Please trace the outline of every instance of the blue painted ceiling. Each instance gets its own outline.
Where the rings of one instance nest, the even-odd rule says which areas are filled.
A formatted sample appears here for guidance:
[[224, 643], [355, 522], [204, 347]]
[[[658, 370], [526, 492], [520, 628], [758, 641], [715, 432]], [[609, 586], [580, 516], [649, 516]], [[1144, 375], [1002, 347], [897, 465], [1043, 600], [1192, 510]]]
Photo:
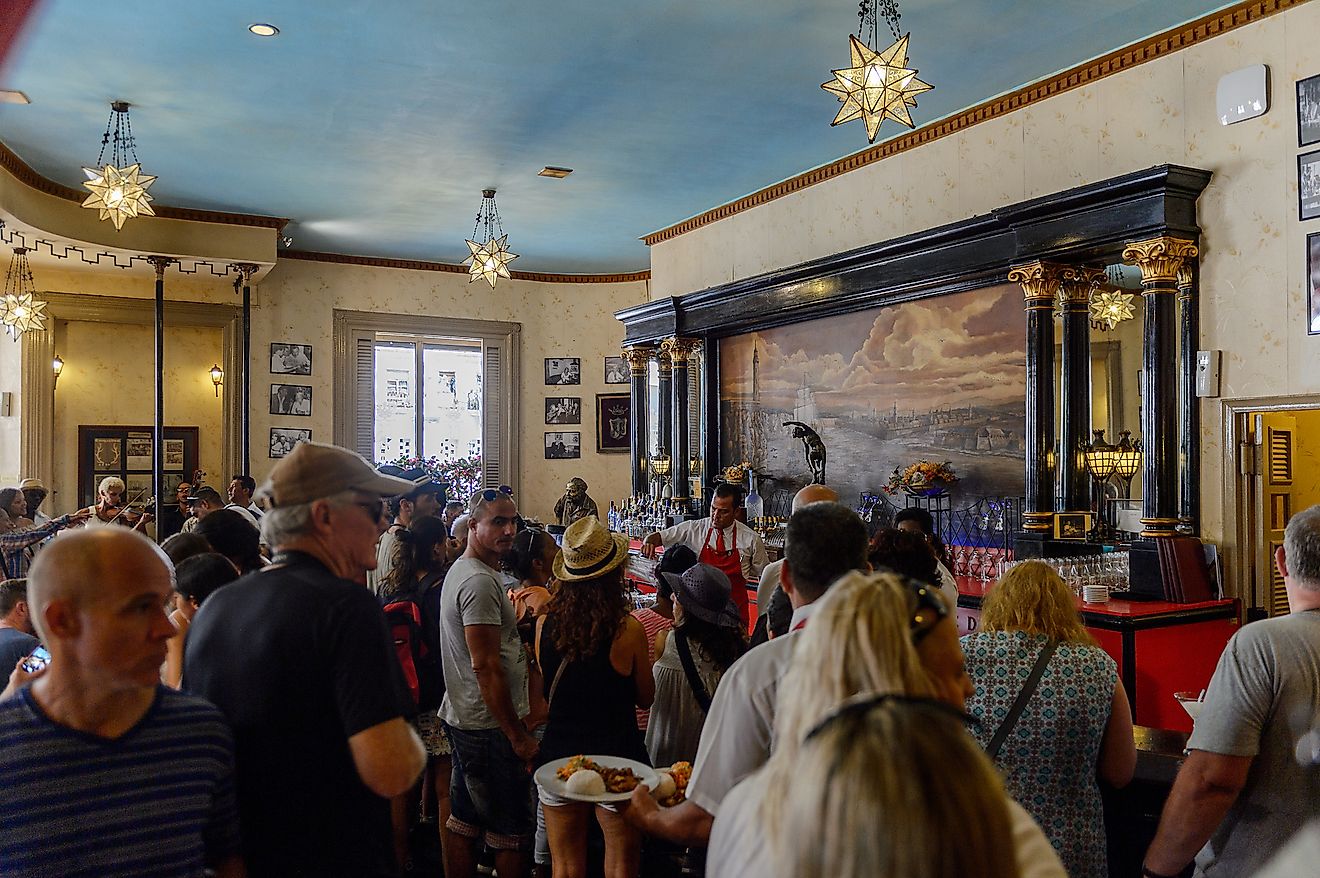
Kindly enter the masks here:
[[[848, 33], [857, 27], [855, 0], [652, 0], [457, 3], [452, 0], [226, 0], [45, 1], [32, 21], [0, 84], [29, 94], [31, 106], [0, 105], [0, 139], [46, 177], [74, 187], [96, 156], [112, 99], [129, 100], [144, 171], [160, 176], [152, 191], [160, 204], [290, 217], [297, 249], [458, 263], [465, 258], [482, 187], [494, 187], [516, 270], [605, 274], [648, 268], [648, 253], [637, 237], [867, 146], [861, 121], [830, 128], [838, 103], [818, 86], [848, 60]], [[908, 0], [901, 4], [903, 30], [911, 30], [910, 62], [934, 87], [911, 113], [919, 125], [1220, 8], [1219, 0]], [[565, 181], [535, 176], [543, 164], [574, 168]], [[259, 38], [246, 30], [255, 21], [279, 26], [277, 38]], [[881, 140], [906, 131], [887, 121]]]

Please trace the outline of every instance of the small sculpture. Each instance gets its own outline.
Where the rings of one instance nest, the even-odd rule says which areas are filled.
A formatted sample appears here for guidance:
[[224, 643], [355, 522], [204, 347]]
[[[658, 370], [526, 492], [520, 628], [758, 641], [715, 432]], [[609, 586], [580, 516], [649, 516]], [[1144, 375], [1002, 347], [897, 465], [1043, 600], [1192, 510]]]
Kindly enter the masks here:
[[827, 455], [826, 447], [818, 433], [805, 423], [795, 421], [783, 422], [782, 426], [794, 426], [792, 436], [802, 440], [807, 463], [813, 474], [812, 484], [824, 484]]
[[590, 516], [600, 517], [596, 502], [587, 493], [588, 484], [579, 477], [574, 477], [567, 483], [566, 492], [557, 502], [554, 508], [554, 512], [559, 524], [566, 527], [583, 518]]

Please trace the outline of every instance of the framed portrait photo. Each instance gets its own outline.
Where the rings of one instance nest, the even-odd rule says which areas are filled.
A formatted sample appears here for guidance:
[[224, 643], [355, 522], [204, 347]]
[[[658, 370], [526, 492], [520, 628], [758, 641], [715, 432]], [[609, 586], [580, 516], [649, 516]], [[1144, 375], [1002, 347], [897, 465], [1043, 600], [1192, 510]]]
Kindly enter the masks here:
[[631, 395], [625, 394], [597, 394], [596, 401], [597, 452], [602, 453], [629, 453], [631, 449]]
[[285, 343], [271, 343], [270, 348], [270, 373], [275, 374], [288, 374], [308, 376], [312, 374], [312, 345]]
[[630, 380], [630, 368], [624, 357], [606, 356], [605, 363], [604, 384], [611, 385], [628, 384]]
[[312, 387], [307, 385], [273, 384], [271, 388], [270, 415], [281, 415], [310, 416], [312, 404]]
[[1085, 540], [1087, 534], [1091, 528], [1091, 521], [1092, 515], [1088, 513], [1056, 513], [1054, 517], [1054, 538], [1058, 540]]
[[545, 366], [545, 382], [546, 386], [561, 385], [579, 385], [581, 381], [581, 358], [547, 358], [544, 360]]
[[279, 459], [288, 455], [298, 443], [311, 440], [311, 429], [283, 428], [271, 428], [270, 435], [269, 458], [274, 459]]
[[1308, 335], [1320, 335], [1320, 231], [1307, 235], [1307, 286], [1308, 308]]
[[1320, 143], [1320, 74], [1298, 81], [1296, 85], [1298, 133], [1298, 146], [1303, 147]]
[[577, 459], [581, 457], [581, 432], [546, 432], [545, 437], [545, 459], [552, 460]]
[[1299, 219], [1303, 221], [1320, 217], [1320, 150], [1298, 156]]
[[581, 399], [574, 397], [550, 397], [545, 399], [545, 424], [550, 425], [581, 424]]

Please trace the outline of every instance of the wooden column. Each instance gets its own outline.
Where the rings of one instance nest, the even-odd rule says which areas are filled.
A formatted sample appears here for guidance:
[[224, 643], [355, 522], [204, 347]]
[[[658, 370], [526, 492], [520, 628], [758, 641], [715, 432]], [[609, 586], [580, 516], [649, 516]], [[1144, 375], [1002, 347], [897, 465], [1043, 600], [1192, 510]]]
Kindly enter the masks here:
[[1198, 275], [1198, 263], [1190, 258], [1179, 268], [1177, 276], [1180, 342], [1179, 363], [1179, 464], [1180, 492], [1179, 511], [1180, 529], [1195, 536], [1199, 531], [1199, 467], [1198, 437], [1200, 424], [1198, 399], [1196, 393], [1196, 357], [1199, 344], [1199, 298], [1196, 294]]
[[1055, 478], [1054, 381], [1054, 333], [1053, 308], [1059, 289], [1062, 266], [1038, 261], [1011, 269], [1008, 281], [1019, 283], [1023, 289], [1027, 324], [1026, 333], [1025, 478], [1026, 482], [1023, 521], [1024, 531], [1038, 536], [1051, 533], [1053, 523]]
[[647, 391], [648, 365], [655, 351], [653, 347], [640, 346], [623, 348], [622, 354], [629, 363], [631, 372], [631, 445], [632, 493], [639, 496], [649, 494], [648, 451], [647, 446], [648, 434], [648, 395]]
[[697, 339], [671, 338], [662, 342], [662, 350], [666, 351], [672, 362], [673, 374], [673, 408], [674, 412], [673, 441], [671, 456], [671, 473], [673, 481], [673, 497], [686, 506], [690, 497], [690, 459], [691, 455], [689, 431], [689, 359], [700, 344]]
[[1175, 300], [1178, 273], [1185, 261], [1198, 255], [1198, 247], [1190, 241], [1168, 237], [1161, 237], [1129, 244], [1123, 251], [1123, 261], [1137, 265], [1142, 272], [1144, 317], [1142, 424], [1143, 460], [1143, 538], [1175, 536], [1179, 509], [1178, 483], [1179, 417]]
[[1086, 512], [1091, 510], [1092, 481], [1086, 468], [1083, 449], [1090, 439], [1092, 414], [1091, 393], [1090, 315], [1089, 310], [1092, 291], [1103, 275], [1102, 270], [1063, 266], [1060, 270], [1059, 300], [1062, 314], [1062, 342], [1060, 380], [1061, 405], [1058, 474], [1058, 487], [1062, 505], [1059, 511]]

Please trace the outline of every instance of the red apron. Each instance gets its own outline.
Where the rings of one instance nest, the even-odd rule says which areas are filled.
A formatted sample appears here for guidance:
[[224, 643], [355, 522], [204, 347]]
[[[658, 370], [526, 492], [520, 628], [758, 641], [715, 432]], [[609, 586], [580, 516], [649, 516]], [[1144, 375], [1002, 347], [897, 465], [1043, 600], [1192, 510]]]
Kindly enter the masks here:
[[[712, 533], [717, 533], [712, 526], [708, 531], [698, 561], [718, 569], [728, 577], [732, 586], [732, 597], [746, 629], [749, 625], [750, 610], [746, 581], [744, 577], [740, 553], [736, 544], [736, 527], [734, 532], [735, 544], [726, 551], [722, 552], [710, 545]], [[719, 531], [718, 535], [722, 538], [723, 531]]]

